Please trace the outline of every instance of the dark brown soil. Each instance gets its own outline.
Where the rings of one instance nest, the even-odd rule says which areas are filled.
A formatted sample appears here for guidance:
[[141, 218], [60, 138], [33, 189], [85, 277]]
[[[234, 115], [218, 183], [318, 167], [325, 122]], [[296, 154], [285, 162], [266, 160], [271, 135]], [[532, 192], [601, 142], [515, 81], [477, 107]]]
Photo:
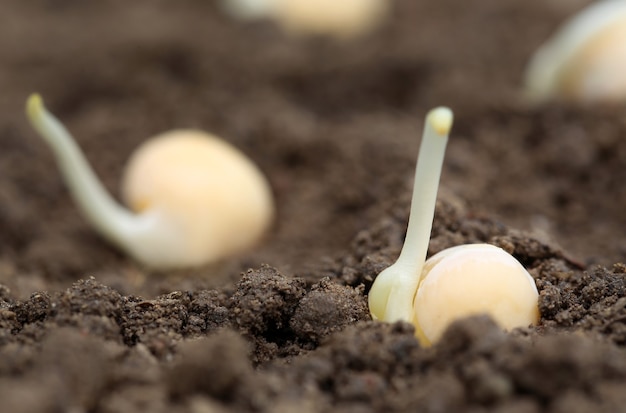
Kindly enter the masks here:
[[[319, 38], [290, 38], [267, 22], [242, 24], [224, 17], [212, 1], [151, 1], [5, 0], [0, 15], [0, 412], [293, 412], [626, 412], [626, 233], [626, 107], [598, 107], [558, 104], [530, 107], [521, 100], [520, 86], [525, 61], [562, 19], [585, 5], [586, 1], [394, 0], [391, 20], [367, 38], [341, 43]], [[105, 184], [116, 196], [123, 165], [134, 147], [153, 134], [176, 127], [200, 127], [227, 138], [254, 159], [268, 175], [277, 199], [278, 219], [267, 239], [254, 251], [209, 267], [169, 273], [148, 272], [102, 241], [76, 212], [48, 149], [29, 128], [22, 113], [25, 99], [33, 91], [41, 92], [51, 110], [67, 123]], [[541, 325], [505, 334], [483, 316], [458, 322], [432, 349], [420, 348], [409, 325], [370, 322], [366, 295], [375, 276], [397, 258], [405, 232], [415, 160], [425, 111], [441, 103], [453, 107], [456, 117], [444, 170], [429, 254], [466, 242], [491, 242], [513, 253], [534, 275], [540, 292]]]

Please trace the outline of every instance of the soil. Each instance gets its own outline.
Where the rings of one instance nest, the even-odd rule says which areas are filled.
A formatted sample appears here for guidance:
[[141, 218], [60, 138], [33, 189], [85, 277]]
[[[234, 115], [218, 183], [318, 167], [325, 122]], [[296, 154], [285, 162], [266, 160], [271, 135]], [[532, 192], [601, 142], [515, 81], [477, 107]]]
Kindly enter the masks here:
[[[393, 0], [391, 19], [365, 38], [340, 42], [318, 37], [290, 37], [268, 21], [243, 24], [224, 16], [214, 2], [194, 0], [164, 1], [5, 0], [0, 15], [0, 412], [313, 412], [626, 412], [626, 213], [626, 125], [623, 106], [588, 106], [556, 102], [534, 107], [524, 102], [521, 88], [524, 66], [533, 51], [562, 20], [589, 2], [578, 0], [523, 1]], [[118, 182], [131, 150], [150, 135], [176, 127], [199, 127], [224, 137], [253, 158], [267, 175], [276, 196], [278, 215], [274, 227], [257, 249], [217, 264], [187, 271], [157, 272], [143, 268], [100, 239], [81, 217], [68, 195], [50, 152], [27, 124], [22, 110], [27, 95], [39, 91], [52, 111], [67, 124], [108, 189], [119, 196]], [[414, 169], [424, 113], [440, 103], [452, 107], [456, 117], [444, 167], [429, 255], [461, 243], [488, 242], [505, 248], [529, 269], [540, 291], [540, 325], [503, 333], [487, 316], [459, 320], [433, 348], [420, 348], [410, 325], [371, 322], [365, 298], [375, 276], [397, 258], [405, 233]]]

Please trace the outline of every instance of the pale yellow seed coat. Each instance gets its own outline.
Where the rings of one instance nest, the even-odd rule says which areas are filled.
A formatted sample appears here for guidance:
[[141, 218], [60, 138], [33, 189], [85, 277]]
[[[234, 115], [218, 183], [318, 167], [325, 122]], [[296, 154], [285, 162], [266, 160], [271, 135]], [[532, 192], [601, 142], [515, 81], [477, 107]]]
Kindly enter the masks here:
[[538, 292], [533, 279], [521, 264], [513, 257], [500, 248], [487, 244], [473, 244], [454, 247], [445, 250], [427, 260], [422, 271], [422, 276], [414, 301], [416, 335], [425, 346], [439, 340], [446, 328], [454, 321], [471, 315], [488, 314], [504, 329], [509, 330], [518, 327], [524, 327], [539, 322]]
[[344, 38], [353, 37], [367, 32], [380, 23], [388, 12], [389, 0], [275, 0], [273, 15], [278, 22], [288, 30], [296, 33], [311, 34], [324, 34]]
[[125, 202], [136, 212], [160, 213], [181, 237], [177, 248], [184, 252], [186, 265], [198, 265], [210, 262], [246, 249], [256, 243], [270, 225], [274, 214], [273, 198], [267, 181], [257, 167], [241, 152], [226, 142], [210, 134], [193, 130], [176, 130], [159, 135], [140, 146], [130, 159], [122, 183], [122, 191]]
[[588, 101], [626, 101], [626, 16], [604, 28], [589, 40], [564, 67], [559, 87], [561, 95], [569, 100]]
[[525, 77], [527, 95], [534, 103], [552, 99], [590, 103], [607, 102], [611, 103], [626, 101], [626, 19], [626, 0], [603, 0], [592, 3], [566, 21], [544, 44], [540, 46], [530, 60], [527, 68]]

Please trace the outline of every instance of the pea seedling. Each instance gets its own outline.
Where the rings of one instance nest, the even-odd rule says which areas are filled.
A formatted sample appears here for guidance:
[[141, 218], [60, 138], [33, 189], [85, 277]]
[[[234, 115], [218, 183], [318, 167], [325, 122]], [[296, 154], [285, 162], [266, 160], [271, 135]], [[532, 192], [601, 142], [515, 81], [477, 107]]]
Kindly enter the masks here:
[[45, 109], [41, 97], [35, 94], [28, 99], [26, 112], [31, 124], [53, 151], [65, 181], [75, 201], [86, 218], [100, 234], [138, 261], [149, 267], [163, 269], [196, 266], [215, 261], [252, 246], [270, 226], [274, 212], [273, 198], [268, 182], [259, 170], [243, 153], [219, 138], [197, 130], [176, 130], [164, 133], [146, 142], [132, 155], [123, 177], [122, 194], [131, 211], [118, 204], [101, 184], [79, 148], [65, 127]]
[[526, 86], [529, 97], [536, 102], [554, 98], [585, 102], [608, 101], [626, 101], [626, 24], [626, 0], [605, 0], [593, 3], [565, 23], [556, 34], [539, 48], [530, 61], [526, 73]]
[[222, 0], [223, 5], [227, 12], [238, 18], [248, 20], [262, 18], [270, 18], [274, 20], [289, 32], [299, 34], [308, 34], [327, 35], [339, 38], [350, 38], [366, 33], [378, 24], [388, 12], [389, 0], [318, 0], [314, 1], [308, 0]]
[[378, 275], [369, 293], [369, 306], [373, 319], [389, 322], [404, 321], [412, 323], [416, 329], [416, 335], [424, 345], [429, 345], [437, 340], [452, 321], [466, 316], [483, 313], [490, 314], [500, 326], [507, 329], [538, 323], [538, 292], [532, 277], [515, 258], [500, 248], [487, 244], [469, 244], [446, 249], [425, 261], [434, 215], [437, 193], [446, 145], [453, 120], [453, 114], [448, 108], [440, 107], [430, 111], [426, 117], [423, 137], [417, 162], [411, 208], [405, 242], [397, 261]]

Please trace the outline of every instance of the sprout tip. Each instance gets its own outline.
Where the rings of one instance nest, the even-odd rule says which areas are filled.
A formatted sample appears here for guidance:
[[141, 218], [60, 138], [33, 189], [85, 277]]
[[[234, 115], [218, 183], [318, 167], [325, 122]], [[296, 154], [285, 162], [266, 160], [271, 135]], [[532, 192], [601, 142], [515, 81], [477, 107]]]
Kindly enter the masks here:
[[42, 110], [44, 109], [43, 100], [40, 94], [36, 93], [32, 93], [29, 97], [27, 101], [26, 110], [27, 115], [32, 122], [36, 121], [41, 115]]
[[427, 121], [437, 134], [441, 136], [445, 136], [449, 134], [453, 121], [453, 112], [449, 108], [445, 107], [437, 107], [429, 112], [427, 116]]

